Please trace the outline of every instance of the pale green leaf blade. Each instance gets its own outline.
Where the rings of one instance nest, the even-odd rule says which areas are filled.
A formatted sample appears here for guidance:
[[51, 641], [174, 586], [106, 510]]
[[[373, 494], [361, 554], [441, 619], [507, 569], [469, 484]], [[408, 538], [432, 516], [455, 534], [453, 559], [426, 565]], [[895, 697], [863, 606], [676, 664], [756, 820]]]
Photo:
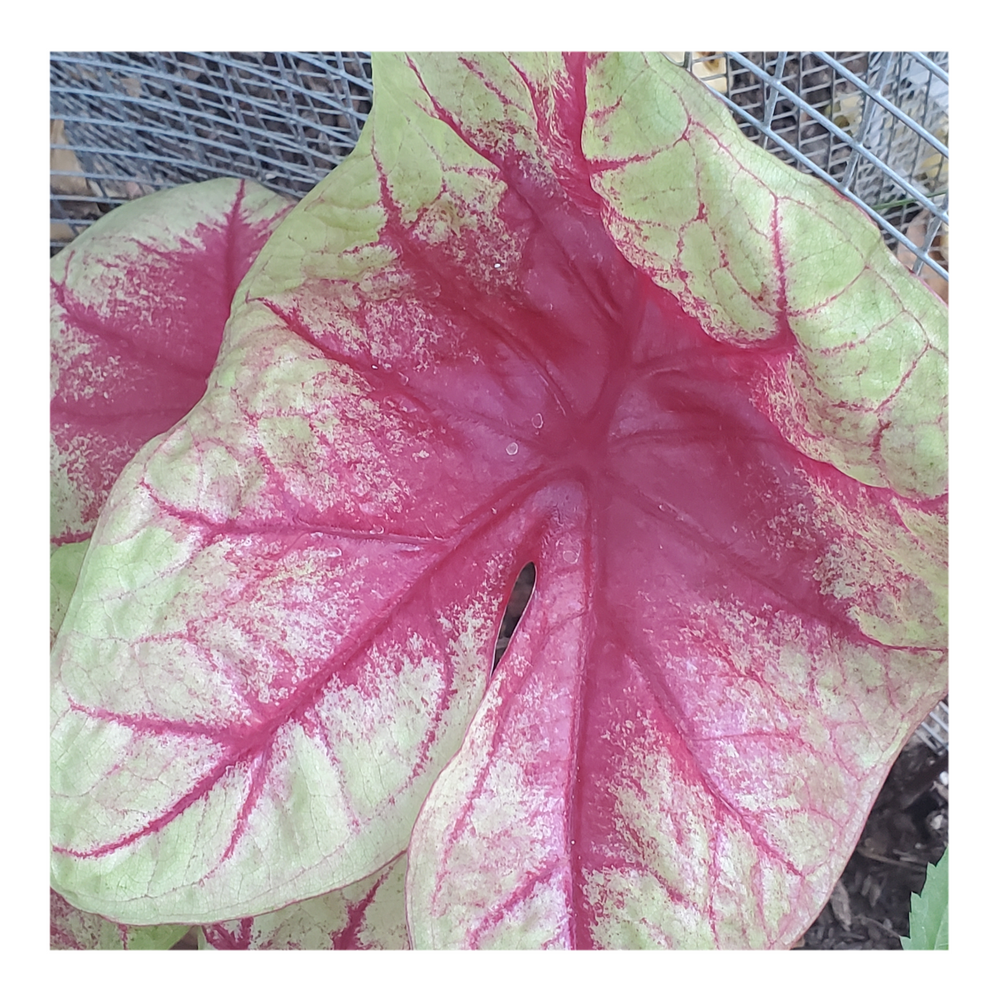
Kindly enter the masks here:
[[922, 893], [911, 895], [910, 936], [900, 939], [904, 950], [948, 950], [948, 850], [946, 849], [939, 863], [928, 866], [926, 880]]
[[50, 950], [168, 950], [182, 938], [189, 928], [184, 925], [129, 926], [110, 921], [96, 914], [79, 910], [54, 891], [50, 889]]
[[50, 552], [50, 645], [53, 643], [64, 618], [77, 583], [85, 554], [89, 545], [89, 539], [56, 547]]

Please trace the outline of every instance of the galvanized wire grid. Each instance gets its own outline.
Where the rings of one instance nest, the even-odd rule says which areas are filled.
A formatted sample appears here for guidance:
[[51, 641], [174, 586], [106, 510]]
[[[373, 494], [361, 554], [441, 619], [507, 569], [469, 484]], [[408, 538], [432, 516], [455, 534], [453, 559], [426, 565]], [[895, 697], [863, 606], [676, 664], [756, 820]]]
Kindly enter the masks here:
[[[290, 195], [302, 195], [351, 152], [372, 103], [371, 64], [367, 53], [250, 53], [54, 53], [51, 60], [52, 151], [51, 248], [54, 253], [89, 223], [122, 202], [173, 184], [219, 176], [245, 176]], [[744, 133], [785, 161], [818, 175], [866, 210], [882, 228], [888, 244], [917, 272], [936, 276], [939, 294], [947, 281], [948, 53], [821, 52], [669, 53], [687, 66], [727, 103]]]
[[948, 752], [949, 746], [949, 708], [947, 699], [945, 699], [933, 710], [917, 729], [915, 735], [940, 756]]
[[[371, 62], [368, 53], [244, 53], [53, 53], [50, 65], [51, 110], [50, 249], [54, 254], [91, 223], [125, 201], [177, 184], [223, 176], [245, 176], [292, 197], [303, 195], [352, 151], [372, 103]], [[690, 52], [668, 54], [717, 92], [747, 136], [796, 168], [816, 174], [869, 213], [882, 230], [889, 248], [946, 299], [948, 266], [948, 53]], [[916, 733], [937, 753], [948, 749], [948, 705], [943, 701]]]
[[249, 177], [279, 192], [301, 197], [347, 156], [354, 147], [371, 105], [371, 61], [365, 53], [86, 53], [52, 54], [50, 66], [51, 120], [51, 250], [53, 254], [99, 217], [125, 201], [177, 184], [223, 176]]
[[794, 167], [815, 173], [871, 215], [882, 230], [890, 247], [940, 294], [947, 297], [948, 263], [948, 52], [808, 52], [670, 53], [719, 93], [746, 135]]

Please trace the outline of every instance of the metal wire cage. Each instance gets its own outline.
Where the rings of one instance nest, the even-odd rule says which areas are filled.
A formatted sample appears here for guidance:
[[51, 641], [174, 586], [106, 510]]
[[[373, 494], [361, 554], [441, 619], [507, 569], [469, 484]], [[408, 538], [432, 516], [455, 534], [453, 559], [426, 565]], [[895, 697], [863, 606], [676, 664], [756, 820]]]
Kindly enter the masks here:
[[745, 53], [671, 53], [719, 94], [746, 135], [788, 163], [818, 175], [871, 215], [898, 256], [946, 299], [948, 274], [948, 54], [944, 52], [767, 52]]
[[[247, 177], [292, 197], [305, 194], [352, 151], [372, 105], [371, 59], [367, 53], [187, 53], [57, 53], [50, 60], [50, 252], [56, 253], [95, 220], [122, 203], [166, 187], [223, 176]], [[878, 224], [890, 249], [944, 299], [948, 296], [948, 54], [944, 52], [683, 52], [666, 54], [714, 90], [750, 139], [800, 170], [815, 173], [865, 210]], [[916, 734], [939, 754], [948, 749], [948, 705], [943, 701]]]
[[53, 54], [50, 64], [51, 121], [50, 248], [54, 254], [96, 219], [124, 202], [166, 187], [223, 176], [251, 178], [278, 192], [301, 197], [352, 151], [372, 103], [371, 58], [365, 53], [79, 53]]
[[[61, 53], [51, 57], [51, 251], [56, 252], [92, 221], [122, 202], [167, 186], [224, 175], [249, 177], [286, 194], [302, 195], [352, 151], [372, 103], [371, 60], [367, 53], [189, 53]], [[817, 174], [873, 216], [898, 256], [946, 298], [948, 273], [948, 54], [943, 52], [689, 52], [667, 54], [707, 83], [729, 107], [746, 135], [797, 168]]]

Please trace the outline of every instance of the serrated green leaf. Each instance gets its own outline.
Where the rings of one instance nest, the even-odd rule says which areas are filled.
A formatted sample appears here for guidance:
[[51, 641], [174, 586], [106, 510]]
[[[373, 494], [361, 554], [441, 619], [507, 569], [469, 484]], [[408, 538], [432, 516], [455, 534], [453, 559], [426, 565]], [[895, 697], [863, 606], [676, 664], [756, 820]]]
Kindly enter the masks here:
[[901, 939], [903, 950], [948, 950], [948, 853], [947, 848], [938, 865], [928, 865], [924, 890], [919, 894], [911, 894], [910, 937]]

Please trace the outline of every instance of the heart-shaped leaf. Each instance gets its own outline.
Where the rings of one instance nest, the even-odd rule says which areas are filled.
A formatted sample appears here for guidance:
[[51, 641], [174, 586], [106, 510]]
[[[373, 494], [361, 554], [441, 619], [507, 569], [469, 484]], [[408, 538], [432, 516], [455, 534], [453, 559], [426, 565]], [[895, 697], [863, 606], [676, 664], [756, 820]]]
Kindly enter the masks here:
[[[112, 490], [53, 654], [53, 884], [73, 902], [128, 922], [221, 920], [271, 910], [366, 878], [409, 845], [408, 930], [416, 947], [783, 947], [796, 940], [826, 900], [899, 746], [945, 689], [945, 308], [887, 254], [871, 222], [837, 195], [754, 148], [700, 86], [659, 56], [438, 56], [377, 58], [375, 107], [354, 154], [296, 208], [260, 255], [231, 319], [206, 395], [171, 432], [143, 449]], [[491, 681], [492, 647], [513, 579], [529, 560], [538, 576], [526, 613]]]
[[51, 342], [52, 346], [51, 465], [52, 539], [56, 544], [88, 538], [114, 480], [139, 447], [180, 420], [201, 396], [216, 358], [234, 294], [254, 258], [293, 202], [252, 182], [225, 178], [166, 190], [122, 205], [88, 228], [51, 261]]

